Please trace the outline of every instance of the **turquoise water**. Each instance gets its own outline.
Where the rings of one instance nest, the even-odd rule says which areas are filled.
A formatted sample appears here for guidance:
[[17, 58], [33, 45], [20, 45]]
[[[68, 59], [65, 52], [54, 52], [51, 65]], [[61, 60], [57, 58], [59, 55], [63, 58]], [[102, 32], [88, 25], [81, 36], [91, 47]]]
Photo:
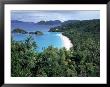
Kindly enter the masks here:
[[[62, 48], [63, 47], [63, 43], [60, 37], [60, 34], [62, 33], [58, 32], [42, 32], [45, 34], [41, 35], [37, 36], [39, 35], [35, 36], [37, 35], [31, 35], [36, 43], [38, 47], [36, 50], [40, 52], [42, 52], [44, 48], [48, 48], [46, 47], [51, 46], [58, 48]], [[30, 36], [27, 34], [12, 34], [14, 40], [19, 41], [26, 39], [26, 37]]]
[[[58, 48], [62, 48], [63, 47], [63, 43], [59, 35], [62, 33], [58, 32], [47, 32], [51, 29], [50, 28], [57, 26], [60, 26], [58, 25], [39, 25], [35, 23], [25, 22], [15, 22], [13, 23], [12, 21], [11, 26], [11, 28], [12, 30], [18, 28], [20, 28], [29, 32], [38, 31], [44, 32], [43, 33], [43, 35], [38, 35], [40, 36], [36, 35], [38, 36], [34, 35], [30, 35], [34, 38], [34, 40], [36, 43], [38, 47], [36, 50], [41, 51], [39, 52], [43, 51], [43, 48], [47, 48], [47, 47], [52, 45], [54, 47]], [[27, 38], [26, 37], [30, 36], [27, 34], [19, 34], [15, 33], [17, 34], [12, 34], [14, 40], [15, 39], [17, 41], [23, 40]]]

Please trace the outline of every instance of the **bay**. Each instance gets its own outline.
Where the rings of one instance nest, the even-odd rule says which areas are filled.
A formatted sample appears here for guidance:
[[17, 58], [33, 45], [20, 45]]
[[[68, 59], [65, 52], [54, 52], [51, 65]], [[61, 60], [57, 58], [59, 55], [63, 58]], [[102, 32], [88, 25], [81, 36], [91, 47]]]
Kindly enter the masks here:
[[54, 46], [52, 47], [60, 48], [64, 47], [63, 42], [60, 36], [61, 33], [59, 32], [42, 32], [45, 34], [41, 35], [38, 35], [40, 36], [36, 35], [24, 34], [18, 34], [16, 33], [12, 34], [13, 39], [17, 41], [21, 41], [26, 39], [27, 37], [32, 36], [32, 37], [36, 43], [37, 45], [37, 49], [36, 50], [40, 52], [41, 52], [46, 48], [49, 46]]

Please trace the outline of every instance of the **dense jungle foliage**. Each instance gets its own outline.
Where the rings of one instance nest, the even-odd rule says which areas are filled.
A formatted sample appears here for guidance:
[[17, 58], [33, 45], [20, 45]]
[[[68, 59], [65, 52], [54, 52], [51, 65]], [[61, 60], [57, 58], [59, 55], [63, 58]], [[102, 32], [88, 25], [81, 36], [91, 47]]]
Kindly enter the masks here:
[[54, 47], [50, 46], [42, 52], [38, 53], [40, 52], [35, 51], [36, 47], [37, 47], [37, 43], [35, 43], [31, 36], [26, 39], [27, 40], [21, 41], [15, 41], [12, 37], [11, 44], [11, 76], [16, 77], [99, 77], [100, 75], [100, 20], [96, 19], [94, 20], [88, 20], [73, 22], [72, 21], [70, 22], [66, 21], [66, 24], [65, 22], [60, 26], [50, 29], [50, 32], [63, 32], [63, 35], [67, 36], [71, 41], [73, 43], [73, 47], [69, 50], [67, 50], [64, 48], [59, 49]]

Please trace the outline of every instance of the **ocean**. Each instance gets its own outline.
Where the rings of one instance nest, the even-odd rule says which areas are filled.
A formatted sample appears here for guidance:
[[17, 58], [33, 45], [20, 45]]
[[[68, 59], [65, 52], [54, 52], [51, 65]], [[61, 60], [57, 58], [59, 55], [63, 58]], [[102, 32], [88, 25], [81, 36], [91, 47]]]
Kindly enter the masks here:
[[[43, 33], [43, 35], [31, 35], [34, 40], [35, 41], [37, 45], [37, 49], [36, 50], [40, 52], [41, 52], [45, 49], [43, 48], [47, 48], [48, 46], [52, 46], [57, 48], [61, 48], [64, 47], [63, 41], [62, 40], [60, 36], [61, 32], [48, 32], [51, 27], [57, 26], [59, 25], [51, 25], [53, 26], [47, 25], [41, 25], [30, 23], [31, 24], [21, 23], [13, 23], [11, 26], [11, 28], [12, 30], [18, 28], [20, 28], [29, 32], [38, 31], [44, 32]], [[30, 35], [26, 34], [21, 34], [13, 33], [12, 36], [14, 40], [19, 41], [24, 40]]]
[[[62, 33], [58, 32], [59, 33], [55, 32], [43, 32], [43, 35], [38, 35], [40, 36], [36, 35], [31, 35], [35, 42], [36, 42], [37, 46], [37, 49], [36, 50], [40, 52], [42, 52], [44, 48], [48, 48], [46, 47], [51, 46], [58, 48], [62, 48], [63, 46], [63, 42], [60, 37], [60, 34]], [[31, 36], [27, 34], [19, 34], [15, 33], [13, 34], [12, 35], [13, 39], [17, 41], [21, 41], [26, 39], [28, 36]]]

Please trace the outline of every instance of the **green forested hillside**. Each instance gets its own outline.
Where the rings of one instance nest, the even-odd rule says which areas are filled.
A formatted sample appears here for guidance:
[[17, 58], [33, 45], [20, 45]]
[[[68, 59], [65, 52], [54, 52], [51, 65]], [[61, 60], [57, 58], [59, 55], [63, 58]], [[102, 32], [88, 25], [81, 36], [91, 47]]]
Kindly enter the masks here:
[[23, 41], [16, 41], [12, 39], [11, 48], [11, 75], [15, 77], [27, 77], [31, 76], [43, 77], [95, 77], [100, 76], [100, 20], [96, 19], [98, 20], [89, 20], [79, 21], [74, 23], [70, 22], [63, 23], [61, 26], [50, 29], [50, 32], [63, 32], [63, 35], [67, 36], [71, 41], [73, 43], [73, 47], [68, 51], [64, 48], [60, 49], [55, 48], [51, 46], [50, 46], [42, 52], [40, 53], [34, 50], [37, 46], [37, 42], [36, 44], [33, 39], [30, 37]]
[[[56, 32], [68, 31], [73, 30], [77, 30], [81, 32], [88, 32], [95, 33], [100, 32], [100, 20], [99, 19], [96, 19], [92, 20], [88, 20], [78, 21], [74, 21], [73, 19], [73, 23], [71, 19], [71, 21], [67, 21], [62, 23], [62, 26], [55, 27], [50, 29], [49, 31], [51, 32], [55, 32], [58, 31]], [[57, 30], [56, 31], [56, 29], [57, 29]]]
[[[75, 59], [78, 60], [78, 65], [76, 63], [78, 69], [78, 67], [79, 67], [79, 73], [77, 70], [77, 72], [79, 75], [80, 76], [82, 71], [82, 67], [83, 67], [84, 73], [85, 71], [85, 75], [83, 73], [83, 77], [84, 75], [89, 76], [91, 71], [95, 72], [96, 77], [97, 76], [101, 75], [99, 74], [100, 68], [100, 21], [99, 19], [95, 19], [93, 20], [87, 20], [70, 23], [62, 24], [62, 26], [57, 27], [50, 29], [50, 31], [55, 32], [55, 29], [60, 30], [58, 31], [63, 32], [63, 35], [68, 36], [71, 41], [72, 42], [74, 47], [72, 48], [71, 48], [73, 52], [73, 56], [76, 56]], [[87, 68], [87, 67], [91, 67], [89, 68], [88, 69], [90, 69], [90, 71], [87, 71]]]

